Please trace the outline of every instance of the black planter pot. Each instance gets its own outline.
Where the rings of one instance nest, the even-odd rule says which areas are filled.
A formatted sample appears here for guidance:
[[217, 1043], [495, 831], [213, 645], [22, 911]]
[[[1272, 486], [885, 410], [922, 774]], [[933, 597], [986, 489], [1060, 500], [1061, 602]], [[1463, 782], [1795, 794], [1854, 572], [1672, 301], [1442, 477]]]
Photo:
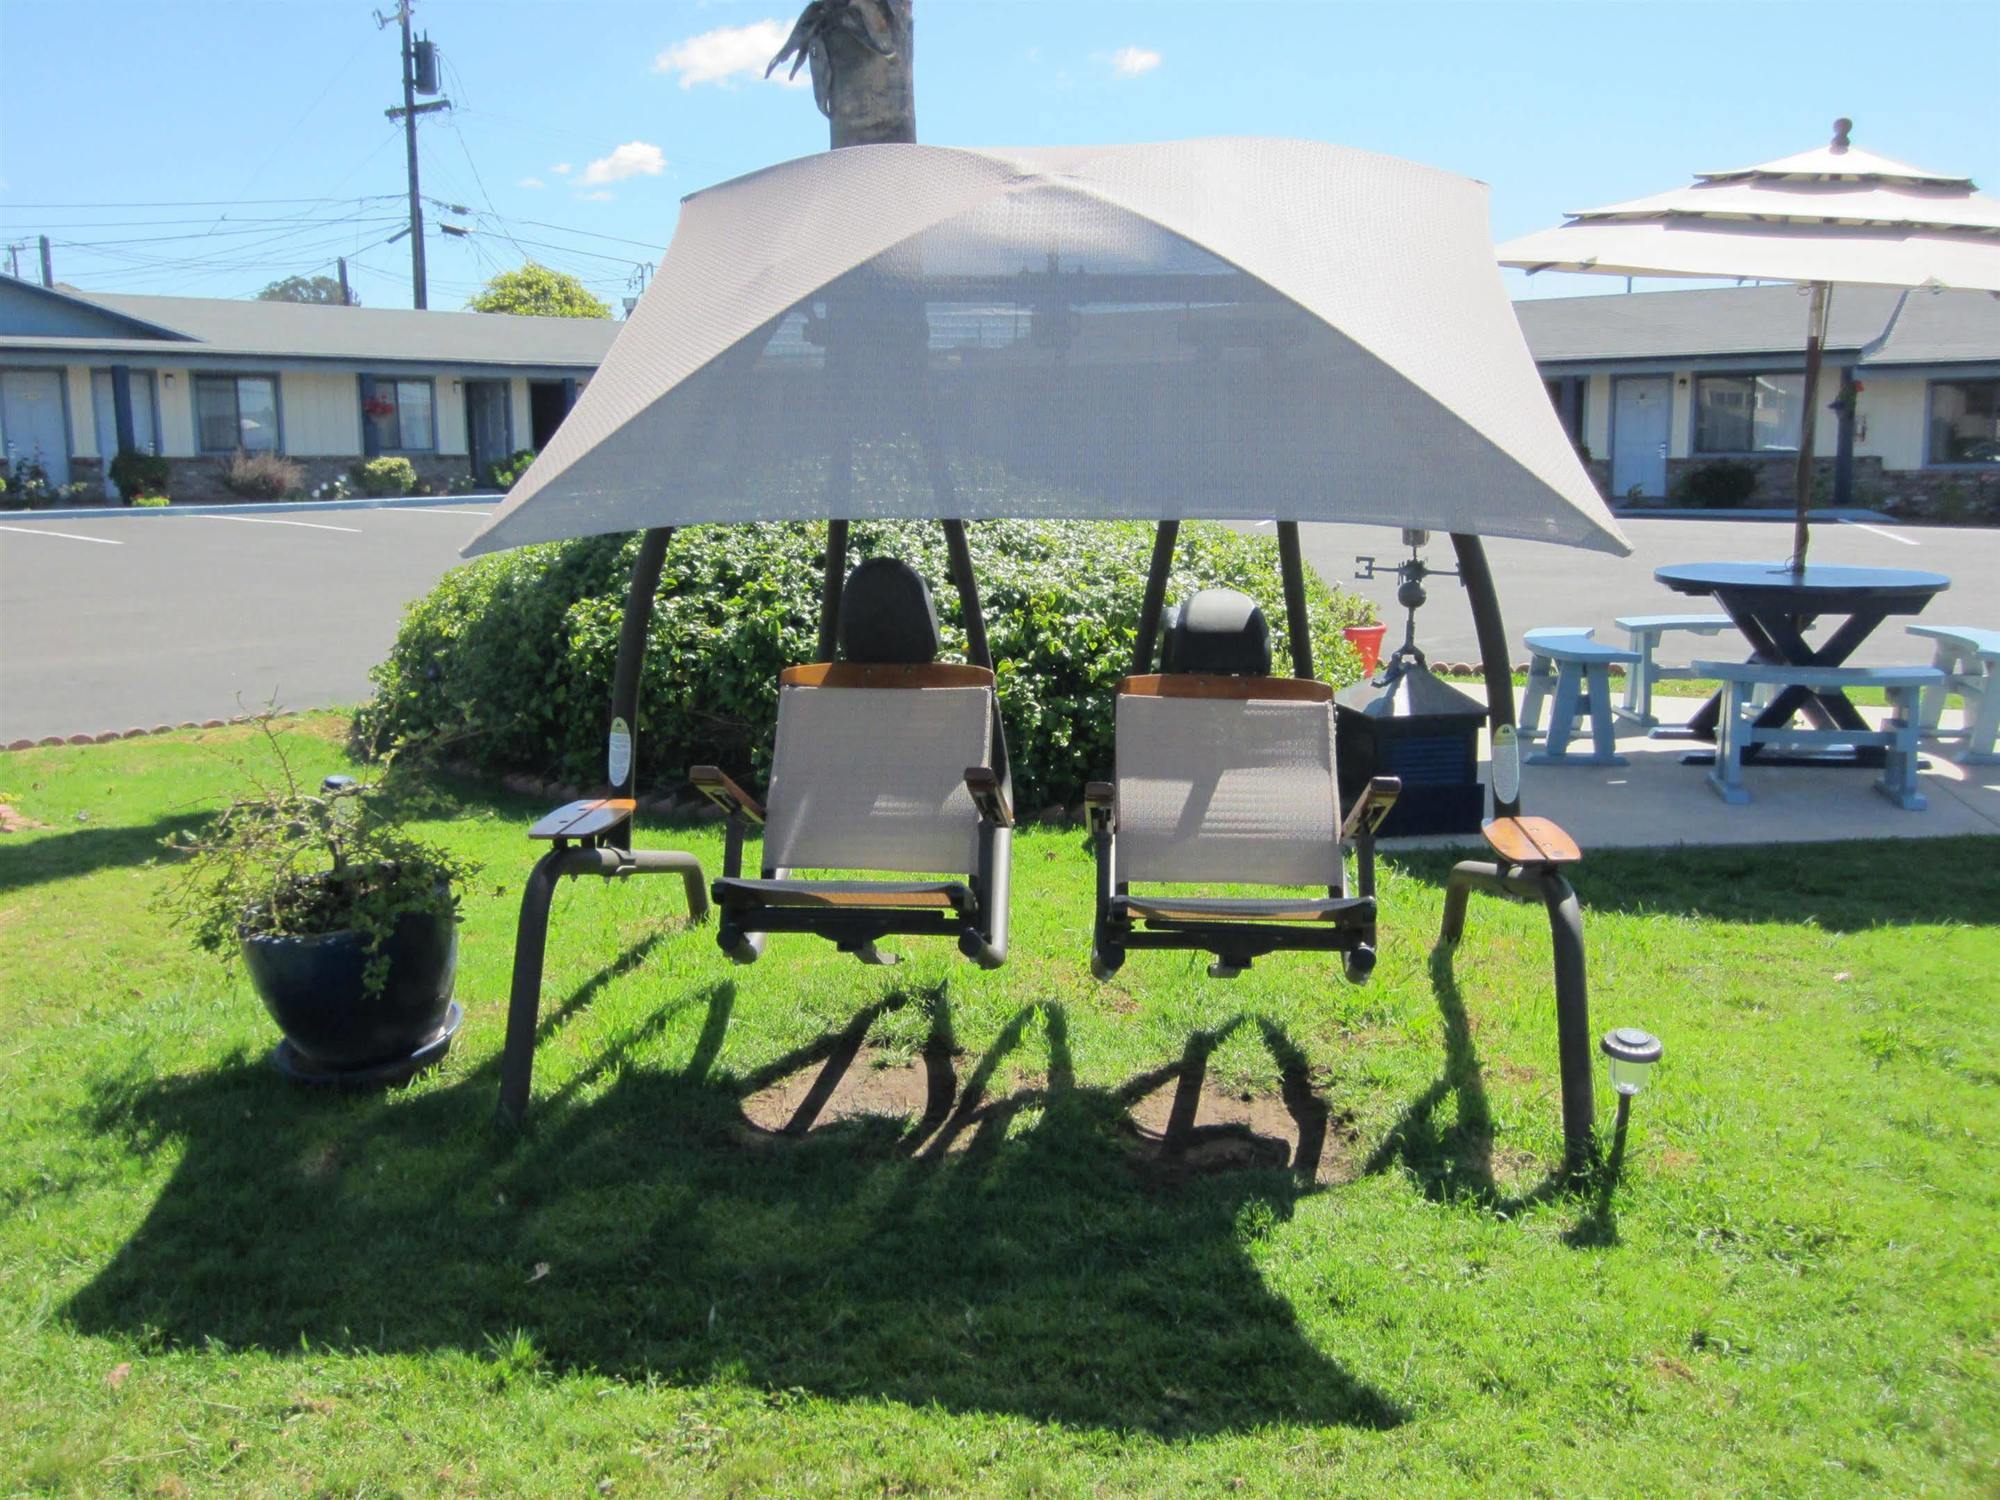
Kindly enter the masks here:
[[261, 999], [305, 1067], [279, 1065], [297, 1074], [316, 1070], [331, 1075], [376, 1071], [409, 1059], [447, 1038], [448, 1021], [457, 1019], [451, 1003], [457, 959], [457, 924], [452, 918], [415, 913], [402, 918], [387, 943], [390, 968], [380, 995], [366, 994], [362, 975], [369, 955], [368, 939], [354, 930], [309, 937], [246, 937], [241, 944], [245, 965]]

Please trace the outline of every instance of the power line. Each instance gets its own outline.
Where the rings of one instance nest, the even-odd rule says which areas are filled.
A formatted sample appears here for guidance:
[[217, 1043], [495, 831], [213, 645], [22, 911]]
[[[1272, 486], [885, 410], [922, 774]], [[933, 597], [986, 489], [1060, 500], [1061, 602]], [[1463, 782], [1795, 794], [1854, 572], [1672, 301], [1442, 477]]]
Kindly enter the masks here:
[[350, 204], [401, 198], [401, 193], [357, 196], [352, 198], [320, 197], [261, 199], [132, 201], [89, 203], [29, 203], [11, 202], [0, 206], [0, 212], [19, 209], [64, 210], [124, 209], [233, 206], [269, 206], [283, 204]]

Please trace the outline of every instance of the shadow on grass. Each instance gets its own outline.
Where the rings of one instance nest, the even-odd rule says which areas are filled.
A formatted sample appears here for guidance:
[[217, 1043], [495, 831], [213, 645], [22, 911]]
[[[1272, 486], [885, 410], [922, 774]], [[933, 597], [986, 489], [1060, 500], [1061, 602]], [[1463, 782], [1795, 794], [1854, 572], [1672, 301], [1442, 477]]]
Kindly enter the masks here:
[[[1574, 1174], [1556, 1166], [1525, 1192], [1503, 1192], [1496, 1178], [1493, 1161], [1493, 1122], [1483, 1072], [1453, 965], [1454, 949], [1440, 944], [1430, 955], [1430, 977], [1443, 1025], [1443, 1074], [1408, 1105], [1361, 1168], [1364, 1176], [1400, 1167], [1432, 1201], [1468, 1201], [1506, 1218], [1541, 1204], [1569, 1199], [1583, 1200], [1583, 1214], [1563, 1237], [1574, 1248], [1606, 1247], [1619, 1243], [1610, 1197], [1623, 1157], [1625, 1120], [1621, 1114], [1613, 1154]], [[1451, 1105], [1449, 1122], [1439, 1119], [1445, 1104]]]
[[126, 826], [78, 826], [37, 836], [9, 835], [0, 845], [0, 894], [52, 881], [85, 876], [105, 869], [139, 866], [166, 855], [160, 842], [171, 834], [196, 828], [213, 816], [208, 811], [170, 815], [146, 824]]
[[[1586, 860], [1571, 873], [1587, 914], [1677, 915], [1731, 923], [1813, 924], [1829, 931], [1848, 932], [1887, 926], [1942, 924], [1992, 925], [2000, 921], [2000, 904], [1993, 899], [1992, 870], [2000, 838], [1969, 836], [1940, 839], [1906, 839], [1672, 849], [1586, 851]], [[1463, 851], [1398, 851], [1384, 857], [1410, 877], [1441, 887]]]
[[[308, 1342], [388, 1351], [461, 1350], [478, 1355], [523, 1329], [551, 1368], [693, 1382], [712, 1378], [1174, 1436], [1245, 1430], [1274, 1422], [1392, 1427], [1405, 1419], [1398, 1405], [1315, 1350], [1249, 1258], [1249, 1244], [1288, 1214], [1311, 1181], [1285, 1163], [1204, 1171], [1191, 1098], [1219, 1032], [1197, 1037], [1182, 1060], [1111, 1090], [1078, 1085], [1059, 1006], [1025, 1007], [959, 1080], [946, 991], [894, 997], [786, 1057], [739, 1077], [721, 1065], [736, 989], [696, 986], [597, 1053], [585, 1069], [536, 1100], [536, 1125], [516, 1139], [492, 1127], [492, 1067], [428, 1094], [352, 1100], [302, 1098], [252, 1061], [169, 1082], [135, 1079], [100, 1090], [98, 1126], [182, 1150], [173, 1175], [137, 1232], [66, 1312], [85, 1331], [291, 1351]], [[884, 1007], [916, 1003], [930, 1015], [918, 1103], [909, 1117], [828, 1114], [825, 1108]], [[811, 1080], [782, 1129], [753, 1126], [744, 1103], [784, 1079]], [[701, 1008], [701, 1030], [685, 1065], [660, 1067], [652, 1041], [674, 1013]], [[995, 1096], [992, 1085], [1008, 1055], [1046, 1048], [1045, 1083]], [[1152, 1140], [1131, 1121], [1130, 1103], [1172, 1083], [1177, 1120]], [[1303, 1065], [1280, 1033], [1266, 1029], [1281, 1074]], [[585, 1002], [603, 975], [552, 1009], [552, 1026]], [[1299, 1104], [1302, 1148], [1317, 1100]]]

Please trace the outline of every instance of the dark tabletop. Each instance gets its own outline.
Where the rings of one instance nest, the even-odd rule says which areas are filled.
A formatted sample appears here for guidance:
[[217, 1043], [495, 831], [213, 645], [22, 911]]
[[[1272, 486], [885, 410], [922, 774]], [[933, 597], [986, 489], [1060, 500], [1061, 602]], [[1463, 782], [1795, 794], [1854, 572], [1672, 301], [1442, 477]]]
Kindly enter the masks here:
[[1898, 599], [1924, 600], [1950, 587], [1948, 576], [1919, 570], [1811, 565], [1796, 573], [1783, 563], [1740, 563], [1718, 562], [1664, 566], [1656, 570], [1656, 580], [1679, 593], [1698, 595], [1727, 594], [1751, 596], [1774, 603], [1790, 600], [1817, 606], [1823, 611], [1840, 599], [1858, 604], [1885, 602]]

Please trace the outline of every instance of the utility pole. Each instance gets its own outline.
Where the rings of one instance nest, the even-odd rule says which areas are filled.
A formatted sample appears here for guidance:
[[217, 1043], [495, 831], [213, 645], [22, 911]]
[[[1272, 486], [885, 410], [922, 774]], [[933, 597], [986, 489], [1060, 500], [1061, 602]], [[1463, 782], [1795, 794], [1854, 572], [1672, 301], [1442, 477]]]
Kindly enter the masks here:
[[14, 279], [19, 279], [19, 271], [18, 258], [20, 250], [26, 248], [26, 242], [12, 242], [5, 247], [9, 258], [9, 273]]
[[351, 306], [352, 302], [349, 288], [347, 264], [345, 257], [337, 258], [338, 277], [342, 306]]
[[[414, 308], [427, 309], [427, 280], [422, 207], [420, 194], [417, 131], [417, 115], [451, 107], [448, 100], [440, 99], [421, 105], [416, 104], [417, 92], [436, 93], [435, 78], [426, 80], [429, 86], [420, 88], [418, 73], [418, 43], [412, 39], [411, 14], [413, 0], [399, 0], [393, 18], [376, 12], [377, 27], [386, 27], [393, 20], [401, 29], [403, 105], [384, 112], [391, 120], [401, 119], [405, 128]], [[428, 40], [420, 44], [432, 58]]]
[[39, 245], [42, 285], [46, 288], [52, 288], [54, 284], [52, 272], [51, 247], [49, 237], [45, 234], [39, 237]]

